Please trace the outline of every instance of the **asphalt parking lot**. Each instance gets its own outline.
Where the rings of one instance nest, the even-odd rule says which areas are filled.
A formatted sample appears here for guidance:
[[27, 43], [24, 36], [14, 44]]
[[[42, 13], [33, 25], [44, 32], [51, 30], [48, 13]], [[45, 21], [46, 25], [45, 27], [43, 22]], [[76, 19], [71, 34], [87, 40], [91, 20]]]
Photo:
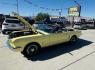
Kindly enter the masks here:
[[9, 49], [5, 44], [6, 44], [7, 36], [5, 35], [0, 34], [0, 70], [20, 70], [18, 69], [23, 70], [95, 70], [95, 30], [84, 30], [83, 29], [82, 34], [79, 40], [74, 44], [67, 44], [57, 45], [56, 47], [52, 48], [43, 49], [37, 56], [31, 57], [24, 57], [21, 53], [17, 52], [14, 52]]

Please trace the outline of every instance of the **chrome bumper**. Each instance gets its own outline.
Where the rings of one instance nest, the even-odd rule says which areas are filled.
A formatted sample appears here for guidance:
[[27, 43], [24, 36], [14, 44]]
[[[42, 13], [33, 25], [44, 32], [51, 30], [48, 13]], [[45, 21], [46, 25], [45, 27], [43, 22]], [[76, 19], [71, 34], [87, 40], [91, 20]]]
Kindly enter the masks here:
[[20, 47], [15, 47], [17, 48], [12, 47], [11, 43], [8, 41], [7, 42], [7, 47], [13, 51], [17, 52], [22, 48]]

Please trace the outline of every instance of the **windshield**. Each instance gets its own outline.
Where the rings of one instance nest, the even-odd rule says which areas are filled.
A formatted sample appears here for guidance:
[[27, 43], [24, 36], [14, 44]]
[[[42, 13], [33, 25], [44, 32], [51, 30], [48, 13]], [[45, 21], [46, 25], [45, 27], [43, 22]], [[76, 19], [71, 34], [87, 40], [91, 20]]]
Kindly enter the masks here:
[[34, 26], [35, 28], [43, 31], [49, 33], [55, 33], [55, 32], [60, 30], [61, 32], [62, 30], [62, 28], [58, 26], [51, 26], [47, 24], [34, 24]]

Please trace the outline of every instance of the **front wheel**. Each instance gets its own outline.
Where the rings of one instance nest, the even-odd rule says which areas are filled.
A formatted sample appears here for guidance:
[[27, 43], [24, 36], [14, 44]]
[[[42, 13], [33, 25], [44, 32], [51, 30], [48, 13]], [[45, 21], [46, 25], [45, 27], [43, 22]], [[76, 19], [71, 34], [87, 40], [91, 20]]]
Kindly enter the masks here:
[[6, 31], [2, 31], [2, 34], [6, 34]]
[[13, 31], [4, 31], [6, 30], [2, 31], [2, 35], [3, 34], [7, 35], [11, 33]]
[[31, 44], [29, 45], [25, 48], [23, 52], [25, 56], [32, 56], [37, 54], [39, 50], [39, 46], [36, 44]]

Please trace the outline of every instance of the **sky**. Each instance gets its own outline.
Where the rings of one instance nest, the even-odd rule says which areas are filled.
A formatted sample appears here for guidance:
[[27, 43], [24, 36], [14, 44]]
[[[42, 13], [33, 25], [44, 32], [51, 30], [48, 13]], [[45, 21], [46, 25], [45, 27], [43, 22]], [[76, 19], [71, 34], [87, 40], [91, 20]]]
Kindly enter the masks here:
[[[54, 11], [51, 9], [63, 9], [62, 14], [62, 16], [68, 16], [68, 9], [69, 7], [78, 6], [72, 1], [74, 0], [27, 0], [33, 3], [31, 4], [28, 3], [24, 0], [18, 0], [19, 14], [23, 16], [34, 16], [38, 15], [36, 14], [40, 12], [47, 13], [48, 13], [53, 16], [58, 16], [59, 15], [59, 11]], [[76, 0], [81, 6], [82, 7], [81, 12], [81, 16], [86, 17], [94, 17], [95, 19], [95, 7], [94, 9], [95, 5], [95, 0]], [[11, 14], [13, 12], [17, 12], [17, 8], [16, 4], [17, 4], [16, 0], [0, 0], [0, 13], [3, 14]], [[51, 10], [46, 10], [46, 8], [48, 8]], [[45, 9], [40, 8], [40, 7], [44, 7]], [[38, 5], [36, 6], [33, 5]]]

